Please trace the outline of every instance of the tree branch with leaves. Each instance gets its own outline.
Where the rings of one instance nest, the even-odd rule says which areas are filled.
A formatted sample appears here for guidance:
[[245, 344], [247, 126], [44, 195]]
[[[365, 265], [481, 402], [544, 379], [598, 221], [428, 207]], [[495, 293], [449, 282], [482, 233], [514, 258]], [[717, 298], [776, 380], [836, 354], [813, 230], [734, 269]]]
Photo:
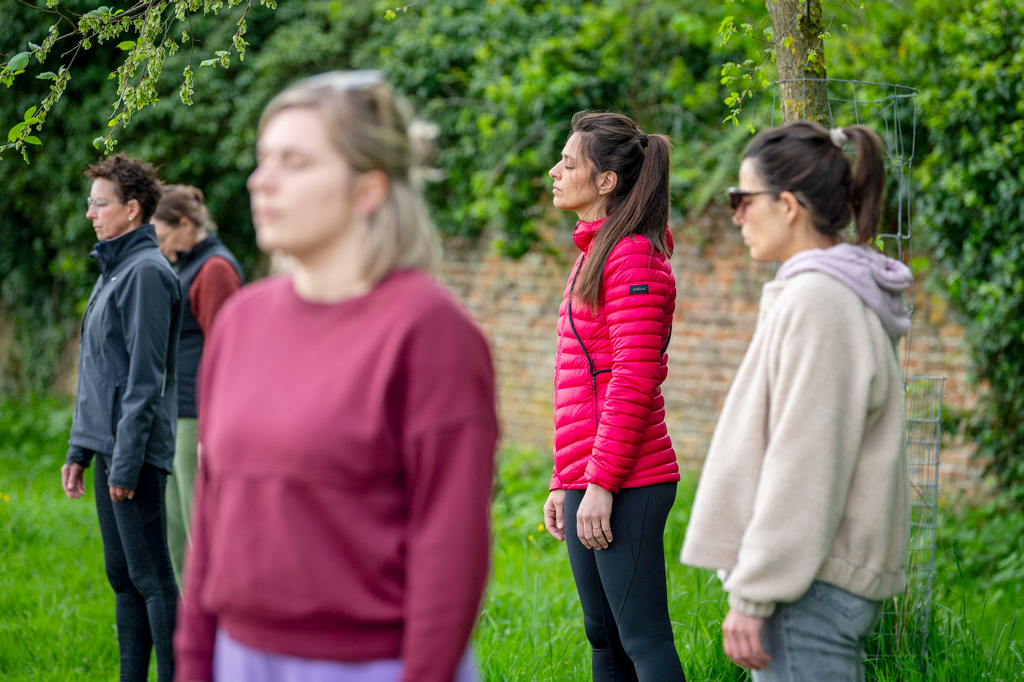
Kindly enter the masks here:
[[[40, 43], [30, 42], [27, 49], [12, 55], [0, 68], [0, 84], [10, 89], [17, 78], [27, 78], [37, 64], [41, 71], [34, 78], [51, 82], [48, 92], [8, 131], [6, 143], [0, 144], [0, 157], [7, 150], [19, 151], [27, 162], [26, 145], [40, 145], [39, 133], [43, 130], [47, 116], [62, 96], [74, 72], [76, 59], [95, 45], [117, 42], [116, 48], [124, 52], [123, 62], [110, 77], [117, 80], [117, 96], [107, 121], [110, 131], [93, 139], [94, 146], [110, 151], [116, 146], [115, 132], [119, 126], [128, 124], [133, 115], [159, 98], [157, 84], [166, 58], [186, 45], [190, 47], [190, 58], [183, 71], [178, 95], [185, 105], [191, 104], [194, 91], [194, 73], [191, 55], [195, 52], [196, 37], [192, 28], [191, 17], [196, 14], [215, 15], [226, 9], [240, 8], [240, 15], [230, 45], [200, 62], [199, 67], [229, 68], [233, 56], [244, 61], [246, 48], [246, 19], [256, 0], [144, 0], [124, 9], [102, 6], [80, 14], [65, 9], [58, 0], [46, 0], [46, 7], [35, 7], [22, 0], [17, 1], [56, 17]], [[58, 46], [63, 48], [56, 71], [42, 71], [52, 53]], [[259, 0], [260, 5], [276, 10], [276, 0]]]

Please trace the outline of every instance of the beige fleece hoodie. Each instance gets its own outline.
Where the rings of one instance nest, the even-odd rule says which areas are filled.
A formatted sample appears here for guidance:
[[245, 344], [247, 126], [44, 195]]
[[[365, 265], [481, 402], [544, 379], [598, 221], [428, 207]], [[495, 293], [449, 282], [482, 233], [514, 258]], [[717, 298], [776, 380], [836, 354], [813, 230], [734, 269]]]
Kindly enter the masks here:
[[705, 462], [680, 559], [690, 565], [723, 571], [729, 606], [749, 615], [768, 617], [777, 604], [796, 601], [816, 579], [876, 601], [904, 590], [909, 531], [909, 492], [905, 445], [904, 386], [893, 341], [877, 315], [852, 288], [821, 272], [808, 271], [764, 285], [756, 332], [727, 397]]

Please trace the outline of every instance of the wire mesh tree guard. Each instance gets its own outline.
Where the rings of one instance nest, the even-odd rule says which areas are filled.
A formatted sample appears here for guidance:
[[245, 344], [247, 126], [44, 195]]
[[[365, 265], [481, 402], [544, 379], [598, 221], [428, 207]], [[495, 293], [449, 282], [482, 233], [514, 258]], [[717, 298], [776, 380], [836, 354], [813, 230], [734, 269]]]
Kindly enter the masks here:
[[[931, 618], [938, 511], [938, 470], [941, 441], [942, 400], [945, 377], [908, 376], [912, 327], [900, 348], [906, 395], [908, 473], [911, 487], [911, 535], [908, 559], [908, 586], [905, 592], [885, 602], [876, 634], [868, 644], [869, 658], [877, 663], [907, 651], [919, 651], [922, 674], [926, 663], [925, 655]], [[887, 197], [879, 245], [890, 255], [909, 264], [913, 258], [911, 243], [912, 168], [917, 117], [917, 90], [901, 85], [837, 79], [794, 79], [774, 83], [771, 122], [773, 126], [781, 123], [780, 84], [800, 84], [806, 100], [808, 84], [825, 82], [827, 88], [829, 113], [834, 126], [861, 124], [872, 128], [883, 139], [887, 180]], [[913, 283], [910, 293], [913, 300]]]

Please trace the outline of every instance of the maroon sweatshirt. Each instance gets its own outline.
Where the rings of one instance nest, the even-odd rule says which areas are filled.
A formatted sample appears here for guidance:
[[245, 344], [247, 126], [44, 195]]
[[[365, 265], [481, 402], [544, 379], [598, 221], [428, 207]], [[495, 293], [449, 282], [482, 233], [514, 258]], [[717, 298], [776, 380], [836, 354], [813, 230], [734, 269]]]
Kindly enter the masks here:
[[471, 635], [486, 581], [489, 558], [489, 510], [497, 433], [492, 364], [485, 339], [448, 293], [421, 272], [399, 270], [364, 296], [335, 304], [314, 304], [298, 298], [288, 277], [268, 279], [244, 288], [223, 306], [205, 351], [200, 384], [201, 464], [194, 501], [191, 546], [175, 644], [178, 680], [210, 680], [215, 630], [222, 627], [239, 643], [263, 650], [308, 658], [352, 662], [401, 657], [405, 680], [449, 682]]

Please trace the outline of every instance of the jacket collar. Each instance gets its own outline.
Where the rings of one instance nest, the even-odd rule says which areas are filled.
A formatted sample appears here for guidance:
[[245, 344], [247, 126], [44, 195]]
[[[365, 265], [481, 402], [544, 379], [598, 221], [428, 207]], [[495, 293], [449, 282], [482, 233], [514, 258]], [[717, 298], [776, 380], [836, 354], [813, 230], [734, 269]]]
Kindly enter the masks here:
[[586, 253], [600, 228], [608, 218], [602, 218], [596, 221], [586, 222], [581, 220], [577, 222], [573, 232], [573, 240], [580, 250]]
[[221, 243], [216, 234], [210, 233], [202, 240], [198, 242], [188, 251], [178, 251], [177, 269], [182, 270], [190, 263], [202, 256], [205, 252]]
[[102, 241], [96, 244], [89, 255], [97, 262], [102, 274], [105, 275], [111, 270], [134, 254], [152, 248], [159, 248], [154, 226], [147, 223], [139, 227], [115, 238]]

